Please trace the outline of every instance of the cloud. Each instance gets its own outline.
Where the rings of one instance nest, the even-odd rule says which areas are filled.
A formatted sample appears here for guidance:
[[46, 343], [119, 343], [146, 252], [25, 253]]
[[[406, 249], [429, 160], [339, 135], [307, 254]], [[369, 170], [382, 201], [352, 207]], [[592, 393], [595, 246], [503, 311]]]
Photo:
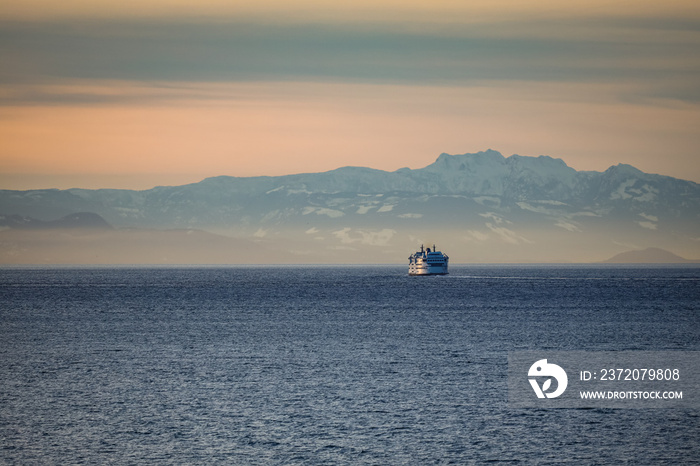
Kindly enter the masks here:
[[[133, 19], [82, 21], [0, 22], [0, 60], [3, 64], [3, 81], [19, 83], [41, 79], [95, 79], [161, 81], [337, 80], [345, 81], [415, 83], [466, 83], [483, 80], [516, 80], [584, 82], [645, 81], [654, 86], [654, 95], [693, 92], [700, 67], [700, 58], [695, 51], [700, 44], [697, 31], [700, 21], [668, 22], [629, 18], [600, 20], [596, 18], [509, 22], [499, 21], [461, 25], [425, 24], [419, 29], [405, 24], [400, 27], [390, 27], [383, 23], [284, 23], [226, 20], [222, 21]], [[663, 79], [666, 75], [671, 77], [664, 91]], [[91, 97], [76, 95], [75, 99]]]
[[348, 227], [333, 232], [332, 234], [344, 244], [349, 244], [358, 243], [363, 245], [378, 246], [385, 246], [397, 232], [392, 229], [383, 229], [379, 231], [371, 231], [356, 229], [354, 230]]
[[506, 223], [510, 223], [510, 222], [504, 219], [504, 218], [493, 212], [489, 212], [485, 213], [481, 213], [479, 214], [480, 216], [485, 218], [490, 219], [496, 223], [497, 224]]
[[483, 232], [476, 230], [467, 230], [466, 233], [467, 234], [466, 239], [469, 240], [475, 240], [481, 242], [485, 241], [489, 239], [489, 237], [488, 233]]
[[510, 244], [533, 243], [531, 241], [511, 230], [507, 228], [503, 227], [498, 227], [490, 223], [486, 223], [487, 228], [497, 235], [502, 241]]
[[657, 224], [653, 223], [654, 222], [641, 221], [639, 222], [637, 222], [640, 226], [644, 228], [653, 230], [657, 230]]
[[302, 210], [302, 215], [307, 215], [311, 213], [315, 213], [317, 215], [325, 215], [331, 218], [337, 218], [346, 215], [341, 211], [326, 208], [311, 206], [307, 206]]
[[555, 224], [555, 226], [562, 228], [568, 231], [573, 232], [580, 231], [580, 228], [575, 224], [563, 219], [559, 219]]
[[555, 214], [556, 212], [555, 210], [551, 209], [541, 206], [532, 206], [531, 204], [524, 202], [518, 202], [516, 203], [521, 209], [531, 211], [536, 213], [549, 214]]

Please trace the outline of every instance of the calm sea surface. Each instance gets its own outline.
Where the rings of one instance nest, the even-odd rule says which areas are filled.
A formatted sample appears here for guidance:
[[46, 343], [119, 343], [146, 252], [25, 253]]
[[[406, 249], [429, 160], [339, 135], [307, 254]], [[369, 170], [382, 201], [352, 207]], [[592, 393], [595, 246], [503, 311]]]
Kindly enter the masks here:
[[334, 267], [162, 268], [0, 268], [0, 464], [142, 463], [165, 464], [414, 464], [487, 462], [637, 464], [688, 464], [700, 460], [700, 411], [689, 409], [509, 409], [507, 405], [507, 354], [519, 350], [700, 350], [700, 267], [530, 266], [453, 266], [448, 277], [408, 277], [404, 266]]

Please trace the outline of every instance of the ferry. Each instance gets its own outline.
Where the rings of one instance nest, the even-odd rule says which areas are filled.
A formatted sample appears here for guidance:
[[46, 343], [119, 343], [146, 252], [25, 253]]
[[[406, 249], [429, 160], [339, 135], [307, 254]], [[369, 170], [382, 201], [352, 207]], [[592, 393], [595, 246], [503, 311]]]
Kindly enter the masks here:
[[425, 248], [421, 244], [421, 249], [409, 257], [409, 275], [444, 275], [448, 274], [448, 265], [449, 257], [445, 254], [436, 250], [435, 244], [432, 249], [430, 248], [423, 249]]

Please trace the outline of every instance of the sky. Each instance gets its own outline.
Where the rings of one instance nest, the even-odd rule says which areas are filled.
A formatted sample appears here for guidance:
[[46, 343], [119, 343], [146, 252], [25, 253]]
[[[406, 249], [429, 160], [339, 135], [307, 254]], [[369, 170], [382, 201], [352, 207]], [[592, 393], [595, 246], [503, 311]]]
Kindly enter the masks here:
[[72, 188], [140, 188], [196, 182], [211, 175], [253, 176], [325, 171], [348, 165], [391, 170], [426, 167], [442, 152], [457, 154], [493, 149], [507, 155], [552, 155], [578, 170], [603, 170], [622, 162], [646, 171], [700, 182], [700, 1], [460, 1], [330, 0], [280, 1], [169, 0], [149, 1], [26, 0], [0, 7], [0, 189]]

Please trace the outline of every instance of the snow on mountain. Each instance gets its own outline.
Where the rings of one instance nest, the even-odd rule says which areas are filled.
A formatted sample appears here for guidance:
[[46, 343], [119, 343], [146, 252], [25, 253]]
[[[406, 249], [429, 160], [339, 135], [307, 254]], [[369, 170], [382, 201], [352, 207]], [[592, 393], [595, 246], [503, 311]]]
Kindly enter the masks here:
[[49, 221], [77, 212], [94, 212], [116, 227], [170, 229], [195, 228], [258, 241], [295, 244], [294, 254], [315, 254], [321, 251], [352, 251], [361, 246], [381, 247], [388, 255], [425, 240], [441, 238], [477, 251], [465, 260], [479, 259], [478, 251], [491, 249], [506, 261], [523, 248], [532, 249], [532, 261], [546, 252], [558, 251], [562, 258], [571, 251], [603, 247], [601, 254], [609, 256], [623, 249], [676, 245], [675, 249], [692, 258], [700, 243], [700, 184], [642, 172], [628, 165], [616, 165], [603, 172], [578, 172], [561, 160], [548, 157], [505, 156], [490, 150], [473, 154], [441, 154], [434, 163], [420, 169], [404, 168], [391, 172], [361, 167], [345, 167], [322, 173], [311, 173], [272, 177], [212, 177], [195, 184], [139, 190], [58, 190], [0, 191], [0, 214], [25, 216]]

